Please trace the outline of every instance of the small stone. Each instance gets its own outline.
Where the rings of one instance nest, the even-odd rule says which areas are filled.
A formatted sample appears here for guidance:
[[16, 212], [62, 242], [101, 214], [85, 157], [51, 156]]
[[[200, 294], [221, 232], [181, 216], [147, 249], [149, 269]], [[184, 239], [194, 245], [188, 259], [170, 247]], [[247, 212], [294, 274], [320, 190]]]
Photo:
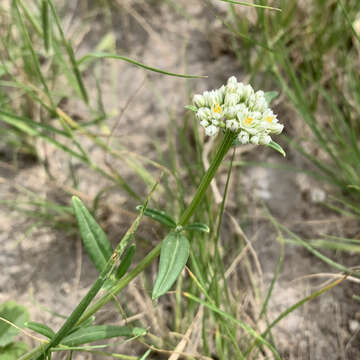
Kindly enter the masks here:
[[360, 329], [360, 322], [356, 320], [350, 320], [349, 323], [349, 329], [351, 333], [354, 333]]
[[325, 193], [322, 189], [318, 188], [314, 188], [310, 190], [310, 197], [312, 202], [315, 203], [319, 203], [324, 202], [326, 198], [326, 194]]

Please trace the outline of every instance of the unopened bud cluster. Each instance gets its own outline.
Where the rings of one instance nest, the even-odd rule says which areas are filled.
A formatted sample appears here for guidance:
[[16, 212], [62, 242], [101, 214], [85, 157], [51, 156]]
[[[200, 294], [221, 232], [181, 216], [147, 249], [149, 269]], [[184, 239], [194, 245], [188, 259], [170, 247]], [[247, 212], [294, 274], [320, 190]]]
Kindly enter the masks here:
[[264, 93], [262, 90], [255, 92], [251, 85], [240, 84], [234, 76], [228, 79], [227, 84], [222, 86], [218, 89], [210, 91], [206, 91], [201, 95], [198, 94], [193, 97], [193, 102], [196, 109], [196, 116], [199, 120], [201, 125], [205, 129], [205, 133], [209, 136], [214, 136], [218, 133], [220, 129], [228, 129], [238, 133], [237, 139], [243, 144], [251, 143], [256, 144], [267, 145], [272, 141], [270, 134], [280, 134], [283, 129], [283, 125], [279, 123], [277, 117], [268, 106]]

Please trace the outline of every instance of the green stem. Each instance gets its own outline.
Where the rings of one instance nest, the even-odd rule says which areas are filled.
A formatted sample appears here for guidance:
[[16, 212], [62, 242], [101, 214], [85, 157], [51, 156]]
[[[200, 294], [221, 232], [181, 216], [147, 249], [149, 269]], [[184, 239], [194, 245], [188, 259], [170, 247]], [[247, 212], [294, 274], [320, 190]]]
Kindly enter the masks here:
[[[202, 199], [206, 190], [214, 176], [216, 171], [227, 152], [230, 148], [237, 135], [232, 132], [227, 131], [217, 152], [208, 170], [203, 177], [197, 190], [191, 202], [181, 217], [179, 223], [180, 225], [184, 226], [191, 217]], [[82, 316], [77, 324], [78, 326], [93, 315], [103, 306], [108, 302], [124, 288], [140, 273], [159, 256], [161, 248], [161, 242], [131, 271], [119, 281], [117, 285], [113, 287], [111, 291], [106, 294], [91, 306]]]
[[51, 348], [57, 346], [61, 341], [69, 332], [74, 326], [78, 320], [92, 300], [96, 295], [101, 288], [114, 266], [114, 261], [111, 257], [104, 269], [94, 283], [88, 292], [80, 302], [68, 318], [60, 329], [51, 340], [44, 348], [44, 346], [37, 348], [35, 353], [31, 352], [25, 355], [21, 360], [31, 359], [35, 354], [42, 353], [35, 359], [40, 360], [45, 359], [50, 349]]
[[202, 179], [196, 192], [191, 202], [185, 211], [182, 215], [179, 221], [179, 225], [184, 226], [192, 216], [203, 197], [219, 166], [224, 157], [230, 148], [232, 144], [236, 137], [236, 134], [230, 131], [226, 131], [225, 135], [221, 144], [214, 158], [211, 163], [209, 168]]
[[89, 308], [78, 321], [77, 326], [81, 324], [93, 315], [103, 306], [108, 302], [114, 299], [114, 295], [115, 296], [122, 290], [138, 275], [159, 256], [161, 248], [161, 243], [159, 243], [152, 251], [145, 256], [140, 263], [122, 278], [119, 281], [109, 292], [104, 295]]
[[[104, 295], [97, 301], [86, 311], [84, 311], [101, 288], [108, 275], [112, 271], [114, 264], [114, 260], [112, 257], [89, 291], [81, 301], [73, 312], [52, 340], [44, 347], [43, 345], [33, 350], [22, 357], [21, 360], [29, 360], [40, 353], [36, 360], [43, 360], [50, 348], [58, 345], [61, 341], [73, 327], [81, 324], [94, 314], [103, 306], [110, 301], [123, 289], [139, 274], [159, 256], [161, 248], [161, 242], [131, 271], [120, 280], [109, 292]], [[192, 216], [202, 199], [221, 162], [237, 136], [232, 132], [226, 131], [223, 139], [218, 150], [207, 171], [202, 179], [198, 188], [191, 202], [179, 220], [179, 225], [184, 226]], [[144, 203], [143, 212], [146, 207]]]

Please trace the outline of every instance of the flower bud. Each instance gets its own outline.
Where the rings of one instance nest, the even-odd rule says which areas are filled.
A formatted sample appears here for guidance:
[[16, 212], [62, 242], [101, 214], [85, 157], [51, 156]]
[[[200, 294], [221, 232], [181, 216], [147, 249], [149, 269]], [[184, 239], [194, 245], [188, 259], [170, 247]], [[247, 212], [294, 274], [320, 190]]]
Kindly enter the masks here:
[[259, 143], [259, 136], [255, 135], [251, 137], [250, 142], [253, 144], [258, 145]]
[[201, 94], [196, 94], [195, 96], [194, 94], [193, 101], [194, 105], [199, 108], [206, 106], [206, 101], [204, 97], [205, 96], [199, 95]]
[[207, 119], [211, 118], [211, 112], [209, 108], [203, 107], [199, 109], [198, 110], [196, 114], [196, 115], [199, 120], [209, 120]]
[[234, 120], [236, 119], [230, 119], [232, 120], [227, 120], [226, 123], [226, 128], [232, 131], [237, 131], [239, 129], [239, 125], [238, 121]]
[[248, 144], [249, 142], [249, 134], [247, 132], [243, 131], [241, 131], [238, 136], [237, 138], [240, 143], [243, 144]]
[[218, 133], [219, 129], [219, 128], [213, 125], [209, 125], [205, 130], [206, 135], [209, 136], [214, 136]]
[[270, 136], [266, 134], [261, 134], [259, 138], [259, 144], [264, 145], [268, 145], [271, 141], [272, 140]]
[[239, 103], [240, 97], [237, 93], [228, 93], [225, 95], [224, 104], [227, 106], [234, 106]]

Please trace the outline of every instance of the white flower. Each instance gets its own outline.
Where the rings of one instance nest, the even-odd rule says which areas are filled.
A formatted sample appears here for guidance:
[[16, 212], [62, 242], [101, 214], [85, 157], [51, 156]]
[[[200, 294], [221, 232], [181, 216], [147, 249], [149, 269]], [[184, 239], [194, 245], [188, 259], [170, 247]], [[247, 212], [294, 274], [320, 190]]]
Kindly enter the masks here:
[[229, 119], [236, 118], [238, 113], [242, 113], [248, 110], [245, 104], [241, 103], [234, 106], [230, 106], [225, 108], [224, 112], [224, 116]]
[[268, 134], [264, 133], [260, 135], [259, 140], [259, 144], [264, 145], [268, 145], [271, 141], [272, 140], [270, 136]]
[[267, 130], [274, 134], [279, 134], [281, 133], [283, 129], [283, 125], [278, 123], [278, 120], [275, 114], [269, 109], [267, 109], [263, 114], [262, 123], [261, 127], [265, 130]]
[[201, 126], [205, 128], [206, 135], [213, 136], [217, 134], [220, 129], [224, 130], [226, 129], [236, 133], [240, 142], [245, 144], [250, 142], [256, 144], [268, 145], [271, 140], [271, 134], [279, 134], [283, 129], [283, 125], [278, 123], [278, 119], [269, 107], [266, 101], [264, 92], [261, 90], [255, 92], [251, 85], [244, 85], [233, 76], [228, 79], [227, 84], [217, 89], [194, 95], [193, 100], [194, 105], [198, 108], [196, 112], [196, 116], [199, 121]]
[[239, 94], [235, 92], [236, 93], [227, 93], [226, 96], [225, 94], [224, 105], [229, 106], [234, 106], [239, 103], [240, 99], [240, 98]]
[[229, 120], [227, 120], [226, 123], [226, 128], [232, 131], [237, 131], [239, 128], [239, 124], [237, 120], [233, 119]]
[[215, 103], [215, 104], [211, 106], [211, 116], [214, 118], [218, 120], [222, 118], [224, 116], [223, 114], [223, 110], [219, 103]]
[[211, 95], [209, 91], [205, 91], [203, 94], [203, 95], [205, 102], [205, 106], [211, 106], [211, 102], [210, 95]]
[[242, 144], [248, 144], [249, 142], [249, 134], [245, 131], [241, 131], [238, 135], [237, 140], [238, 138], [238, 141]]
[[254, 91], [251, 85], [245, 85], [247, 86], [243, 86], [243, 91], [242, 96], [244, 100], [249, 99], [253, 94], [254, 96]]
[[226, 90], [229, 92], [236, 92], [238, 87], [238, 83], [236, 78], [237, 77], [233, 76], [229, 78], [227, 82]]
[[219, 129], [218, 127], [214, 125], [209, 125], [211, 126], [206, 127], [205, 132], [207, 136], [214, 136], [218, 133]]
[[195, 94], [193, 98], [193, 102], [196, 107], [201, 108], [205, 106], [206, 106], [206, 99], [204, 98], [205, 97], [199, 94]]
[[200, 123], [200, 125], [205, 128], [209, 125], [209, 122], [208, 121], [204, 119], [205, 120], [201, 120]]
[[252, 135], [256, 135], [259, 131], [258, 127], [260, 123], [258, 117], [258, 113], [249, 112], [247, 113], [240, 113], [238, 114], [238, 118], [240, 125], [241, 129], [245, 130], [246, 131], [250, 134]]
[[199, 120], [209, 120], [207, 119], [211, 118], [211, 112], [209, 108], [203, 107], [199, 109], [198, 110], [196, 114], [196, 115]]
[[259, 91], [255, 93], [255, 97], [253, 105], [253, 109], [256, 111], [265, 112], [268, 106], [266, 99], [265, 99], [263, 91]]

